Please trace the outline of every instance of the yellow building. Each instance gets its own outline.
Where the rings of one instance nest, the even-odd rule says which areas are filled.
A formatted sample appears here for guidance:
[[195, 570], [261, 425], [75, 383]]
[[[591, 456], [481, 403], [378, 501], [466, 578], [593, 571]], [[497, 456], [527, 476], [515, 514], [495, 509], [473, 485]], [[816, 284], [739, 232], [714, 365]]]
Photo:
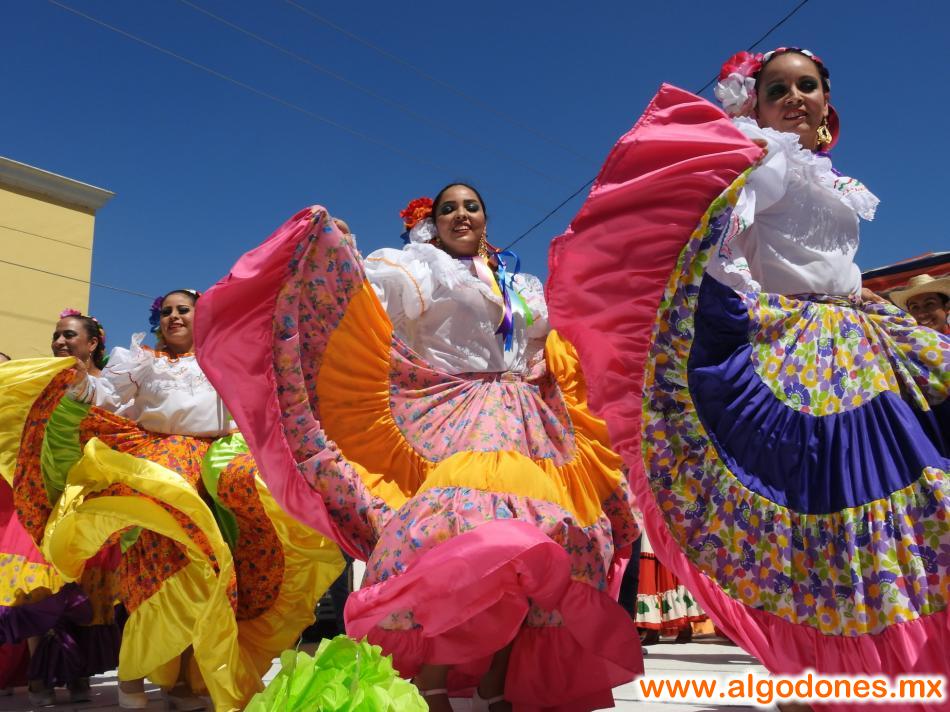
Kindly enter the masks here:
[[5, 158], [0, 156], [0, 350], [14, 358], [50, 355], [51, 336], [57, 315], [66, 307], [73, 307], [86, 313], [88, 309], [95, 218], [97, 210], [114, 196], [112, 192]]

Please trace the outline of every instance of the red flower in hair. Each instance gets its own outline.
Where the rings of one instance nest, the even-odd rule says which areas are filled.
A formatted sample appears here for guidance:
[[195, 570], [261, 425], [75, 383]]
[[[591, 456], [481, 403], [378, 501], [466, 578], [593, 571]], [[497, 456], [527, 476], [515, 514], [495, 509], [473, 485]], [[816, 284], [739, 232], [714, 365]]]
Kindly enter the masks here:
[[740, 51], [728, 59], [722, 66], [719, 76], [720, 81], [725, 80], [731, 73], [737, 73], [745, 77], [749, 77], [756, 73], [761, 68], [763, 56], [761, 53], [753, 54], [746, 51]]
[[433, 204], [432, 198], [424, 197], [412, 200], [400, 213], [400, 217], [403, 219], [405, 230], [409, 231], [420, 221], [431, 216]]

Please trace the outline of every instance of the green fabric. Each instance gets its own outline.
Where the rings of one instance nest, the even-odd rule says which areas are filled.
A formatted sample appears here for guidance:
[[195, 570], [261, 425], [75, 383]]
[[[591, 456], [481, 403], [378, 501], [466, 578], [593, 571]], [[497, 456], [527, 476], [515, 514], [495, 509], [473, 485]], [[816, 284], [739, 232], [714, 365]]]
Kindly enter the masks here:
[[237, 455], [247, 453], [250, 449], [240, 432], [217, 439], [211, 446], [203, 459], [201, 472], [203, 483], [212, 501], [212, 509], [222, 534], [225, 540], [233, 552], [237, 544], [239, 529], [236, 517], [220, 500], [218, 494], [218, 483], [221, 474], [227, 466]]
[[120, 537], [120, 546], [123, 554], [134, 545], [142, 531], [141, 527], [136, 526], [134, 527], [130, 527], [123, 531]]
[[413, 684], [400, 678], [393, 668], [391, 658], [382, 655], [380, 647], [371, 645], [365, 640], [358, 642], [342, 635], [330, 640], [323, 640], [313, 657], [304, 652], [289, 650], [281, 653], [281, 670], [263, 691], [252, 698], [244, 712], [354, 712], [366, 710], [377, 712], [427, 712], [427, 704]]
[[517, 290], [513, 289], [511, 291], [515, 296], [521, 307], [522, 312], [524, 315], [527, 326], [532, 326], [534, 322], [534, 318], [531, 309], [522, 295]]
[[90, 405], [65, 397], [59, 403], [52, 413], [46, 426], [40, 457], [40, 463], [47, 495], [52, 503], [56, 502], [64, 489], [69, 470], [82, 456], [79, 435], [80, 424], [90, 410]]

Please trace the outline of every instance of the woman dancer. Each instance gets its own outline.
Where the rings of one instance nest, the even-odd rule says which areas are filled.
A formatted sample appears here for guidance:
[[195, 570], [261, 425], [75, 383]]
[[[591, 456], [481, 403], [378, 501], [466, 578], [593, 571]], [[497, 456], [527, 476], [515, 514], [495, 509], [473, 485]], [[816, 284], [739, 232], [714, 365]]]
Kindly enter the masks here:
[[[199, 357], [206, 372], [229, 402], [278, 501], [294, 516], [333, 535], [350, 554], [368, 561], [363, 587], [349, 596], [346, 612], [348, 634], [380, 644], [403, 676], [414, 677], [432, 710], [448, 710], [448, 694], [473, 694], [477, 710], [592, 709], [612, 703], [611, 689], [642, 671], [639, 643], [631, 620], [615, 601], [620, 553], [638, 536], [629, 494], [602, 423], [587, 413], [585, 383], [570, 346], [549, 329], [542, 288], [537, 278], [518, 273], [513, 257], [495, 252], [488, 243], [486, 205], [474, 187], [452, 183], [430, 200], [413, 201], [403, 214], [408, 232], [406, 248], [378, 250], [362, 261], [349, 236], [340, 233], [321, 207], [300, 211], [208, 293], [199, 321]], [[235, 327], [240, 322], [247, 333], [238, 355]]]
[[824, 673], [871, 674], [947, 673], [947, 605], [950, 588], [950, 527], [945, 493], [948, 456], [947, 396], [950, 385], [950, 341], [863, 292], [855, 263], [859, 218], [871, 219], [877, 200], [862, 184], [835, 171], [826, 153], [838, 139], [840, 122], [830, 103], [829, 70], [807, 50], [782, 48], [762, 55], [737, 54], [724, 66], [717, 93], [734, 122], [712, 105], [677, 88], [664, 85], [640, 122], [615, 147], [581, 212], [551, 251], [552, 322], [575, 342], [591, 379], [591, 403], [606, 419], [630, 471], [652, 545], [724, 632], [775, 672], [797, 673], [810, 666]]
[[[0, 594], [0, 642], [11, 643], [26, 639], [31, 654], [28, 673], [30, 702], [37, 707], [55, 704], [54, 685], [66, 684], [72, 703], [90, 700], [89, 675], [114, 669], [118, 661], [119, 633], [114, 614], [117, 586], [118, 548], [106, 549], [87, 563], [80, 583], [65, 583], [37, 549], [31, 533], [42, 539], [42, 533], [36, 530], [29, 532], [21, 524], [11, 486], [5, 481], [0, 484], [0, 510], [3, 524], [0, 528], [0, 566], [3, 572], [4, 589]], [[91, 374], [98, 374], [105, 363], [105, 333], [98, 321], [72, 308], [61, 313], [53, 334], [51, 345], [53, 356], [72, 358]]]
[[[22, 446], [17, 454], [18, 495], [39, 504], [57, 476], [67, 485], [52, 511], [49, 499], [30, 518], [47, 524], [42, 550], [64, 575], [72, 577], [82, 570], [85, 559], [105, 542], [122, 539], [120, 598], [129, 612], [119, 658], [120, 707], [143, 708], [148, 702], [140, 681], [146, 676], [166, 688], [170, 706], [182, 710], [202, 709], [205, 703], [196, 696], [207, 689], [217, 710], [240, 709], [261, 686], [260, 678], [277, 652], [289, 646], [312, 619], [315, 602], [343, 566], [337, 548], [317, 534], [290, 521], [271, 501], [239, 434], [235, 433], [224, 405], [202, 373], [193, 354], [192, 322], [198, 294], [189, 290], [176, 290], [156, 301], [152, 318], [160, 346], [155, 350], [143, 345], [139, 334], [128, 349], [116, 348], [100, 378], [63, 369], [63, 364], [35, 364], [45, 375], [30, 382], [40, 393], [32, 398], [8, 392], [30, 405], [23, 442], [61, 443], [59, 450], [39, 459]], [[217, 520], [201, 496], [210, 495]]]

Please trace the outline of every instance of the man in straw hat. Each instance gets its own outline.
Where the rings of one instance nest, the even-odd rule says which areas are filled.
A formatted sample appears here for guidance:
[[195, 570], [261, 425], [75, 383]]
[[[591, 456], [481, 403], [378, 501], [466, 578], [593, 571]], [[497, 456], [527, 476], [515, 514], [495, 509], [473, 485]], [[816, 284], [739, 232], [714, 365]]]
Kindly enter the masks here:
[[950, 325], [948, 325], [948, 312], [950, 312], [950, 276], [936, 279], [928, 274], [921, 274], [910, 279], [906, 289], [892, 292], [890, 297], [895, 304], [912, 315], [919, 324], [934, 329], [943, 334], [950, 334]]

